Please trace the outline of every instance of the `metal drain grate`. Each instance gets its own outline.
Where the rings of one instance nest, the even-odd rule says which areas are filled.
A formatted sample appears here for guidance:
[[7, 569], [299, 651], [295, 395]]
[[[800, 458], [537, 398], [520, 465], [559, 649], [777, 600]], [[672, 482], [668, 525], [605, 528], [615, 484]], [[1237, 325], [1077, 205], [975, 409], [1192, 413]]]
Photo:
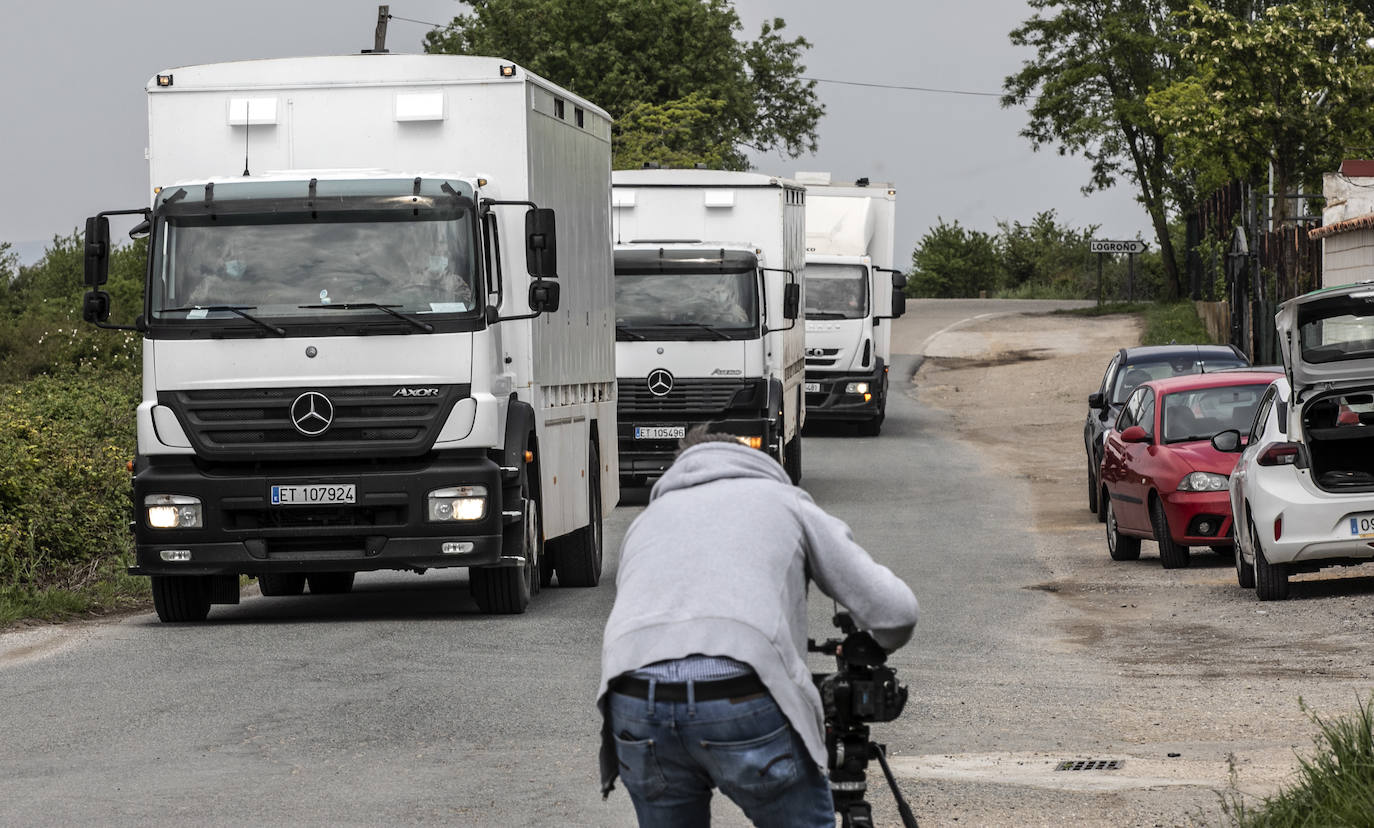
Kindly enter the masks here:
[[1059, 763], [1054, 770], [1058, 771], [1110, 770], [1120, 770], [1124, 765], [1124, 760], [1093, 760], [1066, 760]]

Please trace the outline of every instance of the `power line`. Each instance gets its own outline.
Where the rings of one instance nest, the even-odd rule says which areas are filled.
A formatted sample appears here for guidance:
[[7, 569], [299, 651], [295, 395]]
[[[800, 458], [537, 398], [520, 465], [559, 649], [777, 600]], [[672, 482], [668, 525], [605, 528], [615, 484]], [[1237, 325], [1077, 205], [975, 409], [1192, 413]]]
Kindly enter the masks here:
[[419, 20], [392, 14], [388, 14], [388, 18], [408, 22], [429, 26], [433, 28], [444, 28], [447, 24], [434, 23], [427, 21]]
[[849, 81], [808, 77], [799, 77], [800, 80], [854, 86], [924, 92], [933, 93], [988, 97], [1002, 97], [1004, 93], [984, 92], [936, 88], [919, 86]]

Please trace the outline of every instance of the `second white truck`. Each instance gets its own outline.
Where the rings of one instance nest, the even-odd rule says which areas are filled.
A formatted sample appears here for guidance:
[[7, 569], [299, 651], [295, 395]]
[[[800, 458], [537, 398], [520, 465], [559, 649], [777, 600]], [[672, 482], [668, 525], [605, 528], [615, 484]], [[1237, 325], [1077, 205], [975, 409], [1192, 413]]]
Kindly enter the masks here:
[[643, 485], [664, 472], [686, 430], [700, 423], [717, 423], [721, 429], [751, 438], [755, 446], [778, 457], [795, 483], [801, 477], [801, 431], [805, 415], [803, 392], [805, 330], [798, 318], [803, 298], [805, 190], [794, 181], [756, 173], [680, 169], [613, 172], [612, 229], [615, 238], [616, 350], [620, 471], [622, 485]]
[[799, 172], [796, 179], [807, 186], [806, 225], [806, 366], [805, 387], [808, 416], [816, 420], [854, 422], [862, 435], [877, 436], [885, 419], [891, 351], [891, 320], [904, 314], [906, 277], [893, 267], [896, 190], [890, 185], [870, 183], [867, 178], [845, 184], [833, 183], [829, 173]]

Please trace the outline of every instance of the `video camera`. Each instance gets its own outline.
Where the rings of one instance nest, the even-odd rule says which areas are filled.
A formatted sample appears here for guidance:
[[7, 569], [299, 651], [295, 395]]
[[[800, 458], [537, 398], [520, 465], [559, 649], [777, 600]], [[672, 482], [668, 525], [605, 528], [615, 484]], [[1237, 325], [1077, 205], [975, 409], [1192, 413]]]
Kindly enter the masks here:
[[908, 688], [898, 680], [896, 671], [886, 665], [887, 653], [867, 631], [858, 630], [848, 612], [837, 612], [831, 622], [844, 634], [844, 638], [831, 638], [819, 643], [808, 639], [808, 651], [833, 655], [838, 669], [831, 673], [812, 673], [823, 704], [829, 778], [836, 811], [841, 814], [841, 828], [872, 828], [871, 805], [864, 800], [867, 761], [877, 758], [896, 800], [904, 826], [916, 828], [916, 820], [898, 788], [887, 763], [885, 746], [871, 742], [868, 723], [893, 721], [900, 716], [908, 698]]

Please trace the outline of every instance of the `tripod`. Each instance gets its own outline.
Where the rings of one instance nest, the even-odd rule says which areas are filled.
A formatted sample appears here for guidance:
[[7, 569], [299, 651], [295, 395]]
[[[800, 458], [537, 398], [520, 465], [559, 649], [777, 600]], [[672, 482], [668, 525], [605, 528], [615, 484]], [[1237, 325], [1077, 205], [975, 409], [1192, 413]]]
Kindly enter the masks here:
[[827, 745], [830, 761], [829, 778], [836, 812], [841, 814], [841, 828], [873, 828], [871, 805], [864, 798], [867, 789], [866, 770], [869, 760], [877, 759], [896, 802], [899, 814], [905, 828], [917, 828], [917, 822], [908, 804], [900, 792], [887, 760], [885, 746], [869, 740], [869, 727], [865, 724], [854, 723], [843, 728], [843, 733], [828, 728]]

